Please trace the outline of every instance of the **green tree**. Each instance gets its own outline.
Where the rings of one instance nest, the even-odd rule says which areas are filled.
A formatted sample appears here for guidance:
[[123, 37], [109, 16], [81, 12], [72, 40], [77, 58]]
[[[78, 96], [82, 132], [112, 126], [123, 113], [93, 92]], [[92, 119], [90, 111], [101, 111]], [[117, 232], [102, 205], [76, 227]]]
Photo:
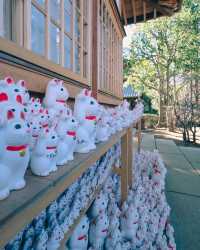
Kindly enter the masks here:
[[[139, 88], [141, 91], [148, 92], [157, 102], [160, 116], [159, 125], [166, 125], [166, 120], [165, 107], [172, 106], [175, 108], [178, 99], [178, 95], [184, 87], [189, 81], [195, 81], [194, 85], [197, 93], [199, 85], [199, 75], [200, 63], [199, 50], [200, 10], [199, 1], [193, 1], [185, 0], [182, 11], [170, 18], [166, 17], [157, 19], [157, 20], [145, 23], [141, 28], [140, 32], [136, 33], [132, 42], [129, 55], [125, 57], [126, 65], [124, 72], [130, 83], [134, 84], [135, 88]], [[176, 80], [181, 77], [182, 81], [181, 84]], [[198, 99], [198, 95], [194, 96]]]

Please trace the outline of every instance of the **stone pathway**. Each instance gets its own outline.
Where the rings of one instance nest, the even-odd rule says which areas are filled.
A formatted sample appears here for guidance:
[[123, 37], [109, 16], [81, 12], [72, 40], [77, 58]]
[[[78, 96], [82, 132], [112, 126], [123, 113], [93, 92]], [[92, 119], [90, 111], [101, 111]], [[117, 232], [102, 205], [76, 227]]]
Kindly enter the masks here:
[[171, 208], [171, 221], [175, 230], [175, 237], [177, 246], [177, 250], [200, 250], [200, 175], [200, 149], [189, 147], [188, 148], [182, 147], [178, 147], [172, 140], [162, 139], [156, 139], [152, 134], [143, 134], [142, 139], [142, 149], [152, 151], [156, 149], [159, 151], [164, 161], [168, 171], [166, 181], [166, 193], [169, 204]]

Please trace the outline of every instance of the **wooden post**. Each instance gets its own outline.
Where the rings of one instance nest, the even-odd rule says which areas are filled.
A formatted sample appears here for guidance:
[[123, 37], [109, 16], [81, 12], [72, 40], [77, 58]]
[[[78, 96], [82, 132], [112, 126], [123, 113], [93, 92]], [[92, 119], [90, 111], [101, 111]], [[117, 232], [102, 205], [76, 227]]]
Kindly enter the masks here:
[[127, 134], [128, 138], [128, 182], [129, 188], [131, 188], [133, 183], [132, 184], [133, 176], [133, 140], [132, 127], [128, 128]]
[[93, 97], [97, 99], [98, 87], [98, 36], [97, 38], [98, 32], [98, 2], [97, 0], [93, 0], [92, 3], [92, 65], [92, 93]]
[[123, 204], [124, 201], [126, 201], [128, 193], [128, 133], [127, 133], [122, 137], [121, 142], [121, 175], [121, 203]]
[[147, 2], [143, 1], [143, 11], [144, 21], [146, 21], [146, 3]]
[[140, 154], [141, 144], [141, 118], [138, 122], [138, 129], [137, 133], [138, 139], [138, 151]]

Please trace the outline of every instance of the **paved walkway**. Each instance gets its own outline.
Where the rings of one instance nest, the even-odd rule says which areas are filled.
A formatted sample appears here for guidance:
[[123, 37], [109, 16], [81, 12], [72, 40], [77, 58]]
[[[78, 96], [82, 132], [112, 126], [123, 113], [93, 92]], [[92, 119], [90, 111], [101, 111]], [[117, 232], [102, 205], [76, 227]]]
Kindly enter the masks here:
[[171, 208], [171, 223], [173, 224], [175, 231], [175, 237], [177, 246], [177, 250], [200, 250], [200, 149], [192, 148], [178, 147], [172, 140], [160, 139], [155, 139], [153, 135], [149, 134], [143, 134], [142, 139], [142, 149], [152, 151], [157, 148], [163, 159], [168, 170], [167, 174], [166, 185], [166, 193], [169, 204]]

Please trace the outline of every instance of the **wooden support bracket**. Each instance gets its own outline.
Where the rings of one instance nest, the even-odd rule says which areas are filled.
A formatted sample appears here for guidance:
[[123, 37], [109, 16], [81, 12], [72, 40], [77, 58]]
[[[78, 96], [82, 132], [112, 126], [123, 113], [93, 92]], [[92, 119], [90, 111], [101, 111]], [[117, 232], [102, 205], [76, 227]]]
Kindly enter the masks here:
[[132, 127], [131, 127], [127, 129], [129, 130], [127, 132], [128, 140], [128, 184], [129, 188], [132, 188], [133, 182], [133, 177], [132, 179], [133, 175], [133, 138]]
[[140, 154], [141, 146], [141, 118], [138, 122], [138, 134], [137, 132], [138, 140], [138, 151]]
[[122, 163], [121, 172], [121, 203], [123, 204], [124, 201], [126, 201], [128, 194], [128, 133], [127, 133], [122, 137], [121, 142], [121, 165]]

